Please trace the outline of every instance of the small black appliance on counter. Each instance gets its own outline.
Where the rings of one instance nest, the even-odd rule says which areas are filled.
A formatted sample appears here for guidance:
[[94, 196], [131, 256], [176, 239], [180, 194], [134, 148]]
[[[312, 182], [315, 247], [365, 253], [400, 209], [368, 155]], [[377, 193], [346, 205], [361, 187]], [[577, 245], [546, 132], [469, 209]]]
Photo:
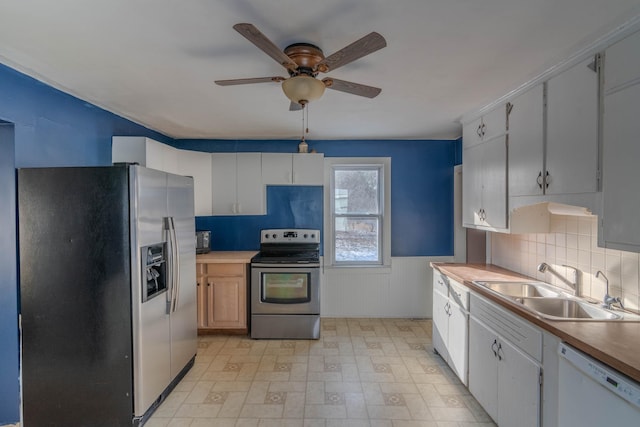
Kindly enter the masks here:
[[210, 252], [211, 235], [211, 231], [207, 230], [203, 230], [199, 231], [196, 231], [196, 254], [205, 254]]

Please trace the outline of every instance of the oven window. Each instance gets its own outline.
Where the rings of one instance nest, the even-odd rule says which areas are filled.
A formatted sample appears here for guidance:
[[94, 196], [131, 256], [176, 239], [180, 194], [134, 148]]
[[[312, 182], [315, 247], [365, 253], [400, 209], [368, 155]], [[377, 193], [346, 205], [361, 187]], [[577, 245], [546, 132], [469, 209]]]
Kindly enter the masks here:
[[290, 304], [306, 303], [311, 301], [310, 293], [311, 280], [310, 273], [276, 273], [264, 272], [262, 275], [262, 290], [261, 301], [267, 303]]

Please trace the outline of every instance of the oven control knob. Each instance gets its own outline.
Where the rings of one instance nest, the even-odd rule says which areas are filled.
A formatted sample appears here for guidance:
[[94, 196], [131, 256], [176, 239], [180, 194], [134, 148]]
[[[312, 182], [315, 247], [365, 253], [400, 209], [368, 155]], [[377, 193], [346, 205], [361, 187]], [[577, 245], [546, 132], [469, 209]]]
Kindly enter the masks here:
[[311, 234], [311, 238], [315, 238], [315, 234]]
[[308, 234], [304, 234], [304, 236], [303, 236], [305, 239], [308, 238]]
[[269, 234], [265, 234], [265, 239], [268, 239], [269, 238]]
[[277, 236], [275, 233], [271, 235], [273, 236], [272, 237], [275, 239]]

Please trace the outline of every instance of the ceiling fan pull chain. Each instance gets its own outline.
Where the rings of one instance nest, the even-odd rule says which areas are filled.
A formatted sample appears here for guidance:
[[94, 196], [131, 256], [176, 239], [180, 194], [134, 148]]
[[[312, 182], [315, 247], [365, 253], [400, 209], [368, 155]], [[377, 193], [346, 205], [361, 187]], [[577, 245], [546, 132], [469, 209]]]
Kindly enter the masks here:
[[[309, 134], [309, 122], [308, 115], [309, 107], [307, 104], [306, 113], [306, 124], [305, 133]], [[304, 112], [304, 109], [303, 110]]]

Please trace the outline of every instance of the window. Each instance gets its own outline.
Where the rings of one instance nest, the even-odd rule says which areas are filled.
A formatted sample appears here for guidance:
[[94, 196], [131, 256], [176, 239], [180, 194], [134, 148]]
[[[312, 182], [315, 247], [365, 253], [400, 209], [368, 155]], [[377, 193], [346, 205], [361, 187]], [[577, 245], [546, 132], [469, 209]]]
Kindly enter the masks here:
[[327, 222], [325, 229], [330, 235], [325, 234], [325, 254], [330, 256], [331, 264], [337, 266], [371, 266], [388, 265], [389, 208], [386, 202], [389, 198], [389, 187], [388, 178], [391, 159], [385, 158], [364, 159], [360, 158], [327, 158], [327, 174], [329, 182], [326, 186], [328, 203]]

